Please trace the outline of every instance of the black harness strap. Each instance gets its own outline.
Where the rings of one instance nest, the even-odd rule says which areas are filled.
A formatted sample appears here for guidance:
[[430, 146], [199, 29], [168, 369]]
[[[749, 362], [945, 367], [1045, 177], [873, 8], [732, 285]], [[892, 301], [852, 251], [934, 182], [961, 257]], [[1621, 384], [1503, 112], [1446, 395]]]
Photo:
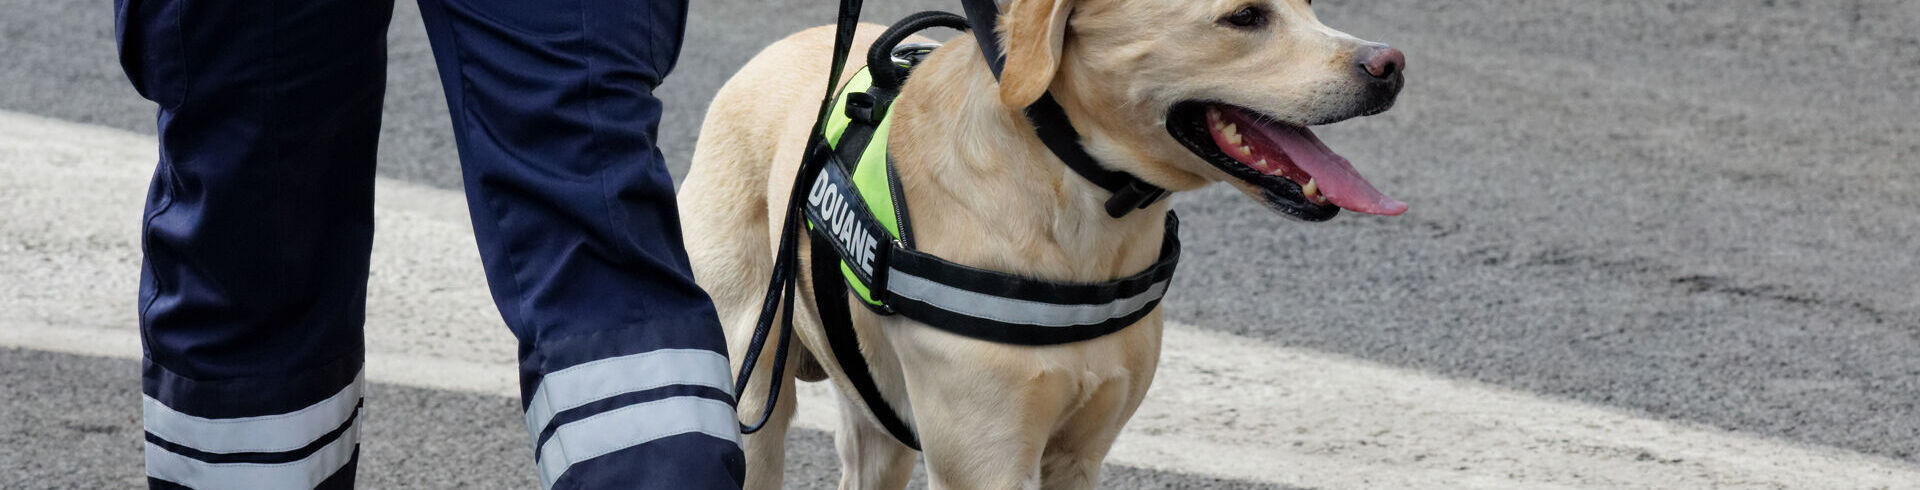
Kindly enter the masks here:
[[[847, 294], [848, 284], [839, 269], [844, 257], [858, 256], [845, 239], [858, 235], [874, 245], [875, 258], [863, 267], [853, 267], [859, 277], [876, 290], [885, 291], [886, 267], [895, 242], [888, 240], [852, 185], [848, 162], [859, 162], [903, 77], [886, 67], [869, 66], [875, 81], [869, 92], [840, 95], [835, 88], [846, 51], [839, 41], [850, 41], [851, 29], [845, 29], [849, 15], [843, 6], [841, 17], [844, 36], [836, 41], [834, 77], [822, 109], [822, 125], [816, 126], [810, 138], [820, 139], [818, 151], [802, 167], [813, 166], [811, 175], [803, 171], [793, 196], [798, 200], [803, 182], [814, 184], [807, 194], [808, 206], [792, 208], [816, 225], [810, 231], [810, 272], [816, 308], [834, 360], [845, 379], [881, 427], [902, 444], [916, 450], [922, 449], [913, 429], [888, 402], [873, 377], [853, 325]], [[957, 20], [943, 18], [939, 13], [922, 13], [893, 26], [876, 45], [883, 49], [898, 43], [906, 34], [934, 25], [960, 26]], [[835, 151], [824, 139], [824, 118], [839, 96], [848, 97], [847, 110], [850, 122]], [[775, 357], [784, 357], [785, 335]], [[870, 51], [870, 58], [880, 55], [877, 51]], [[773, 384], [777, 397], [778, 377]], [[857, 6], [851, 16], [857, 20]]]
[[860, 399], [864, 401], [870, 412], [885, 430], [897, 440], [916, 451], [921, 449], [916, 433], [889, 403], [879, 389], [871, 373], [869, 365], [861, 351], [859, 338], [853, 327], [845, 279], [836, 266], [841, 260], [824, 237], [815, 232], [812, 236], [810, 260], [813, 264], [811, 273], [817, 310], [834, 359]]
[[1123, 329], [1149, 314], [1160, 302], [1176, 268], [1180, 251], [1177, 214], [1168, 212], [1159, 258], [1143, 271], [1116, 281], [1089, 284], [1049, 282], [961, 265], [913, 249], [895, 248], [888, 252], [889, 284], [885, 295], [887, 306], [904, 316], [936, 328], [972, 338], [1015, 345], [1056, 345], [1094, 339]]
[[[873, 377], [870, 366], [860, 349], [860, 341], [853, 327], [847, 292], [847, 281], [839, 266], [845, 263], [857, 278], [876, 291], [885, 291], [888, 264], [896, 248], [852, 184], [847, 164], [832, 152], [828, 152], [807, 193], [804, 214], [813, 225], [810, 231], [810, 272], [816, 309], [834, 361], [847, 381], [883, 428], [904, 445], [919, 451], [919, 442], [912, 428], [887, 401]], [[871, 255], [867, 261], [846, 259], [861, 256], [865, 248], [857, 244], [872, 244]], [[850, 124], [849, 131], [866, 123], [856, 119]], [[847, 150], [853, 146], [843, 140], [840, 148]], [[850, 152], [858, 159], [859, 149]], [[865, 133], [870, 137], [871, 127]]]

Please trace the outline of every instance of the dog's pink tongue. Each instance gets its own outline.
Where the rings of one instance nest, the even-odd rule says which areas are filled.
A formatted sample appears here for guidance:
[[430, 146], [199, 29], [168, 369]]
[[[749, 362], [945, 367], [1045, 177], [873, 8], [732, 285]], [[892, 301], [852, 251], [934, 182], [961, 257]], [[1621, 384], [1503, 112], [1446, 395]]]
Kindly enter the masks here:
[[1344, 209], [1369, 214], [1396, 216], [1408, 210], [1408, 204], [1385, 195], [1376, 189], [1356, 171], [1348, 160], [1336, 154], [1306, 128], [1280, 125], [1260, 125], [1259, 129], [1271, 141], [1280, 147], [1294, 164], [1313, 178], [1321, 194], [1330, 202]]

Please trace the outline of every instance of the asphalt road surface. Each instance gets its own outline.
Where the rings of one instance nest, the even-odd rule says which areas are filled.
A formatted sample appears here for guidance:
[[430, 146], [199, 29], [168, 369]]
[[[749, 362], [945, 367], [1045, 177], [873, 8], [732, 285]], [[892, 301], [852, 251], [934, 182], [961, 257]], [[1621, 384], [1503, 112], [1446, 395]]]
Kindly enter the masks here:
[[[1606, 2], [1335, 0], [1316, 6], [1326, 24], [1407, 51], [1409, 84], [1393, 112], [1317, 130], [1384, 191], [1414, 205], [1398, 219], [1348, 215], [1324, 224], [1290, 223], [1222, 187], [1177, 196], [1187, 254], [1166, 306], [1171, 321], [1265, 345], [1332, 355], [1687, 427], [1700, 427], [1761, 441], [1862, 455], [1902, 465], [1920, 464], [1920, 140], [1920, 6], [1903, 0], [1742, 2], [1684, 1]], [[137, 371], [128, 359], [0, 347], [0, 488], [93, 488], [130, 486], [138, 482]], [[152, 106], [132, 93], [114, 60], [110, 5], [76, 0], [0, 0], [0, 110], [151, 134]], [[369, 465], [360, 476], [369, 488], [526, 487], [531, 475], [510, 397], [393, 385], [375, 392], [394, 410], [369, 422]], [[698, 0], [679, 67], [659, 92], [669, 107], [660, 141], [677, 175], [683, 173], [706, 101], [728, 75], [769, 41], [831, 18], [830, 2]], [[458, 187], [458, 169], [439, 88], [414, 5], [395, 9], [381, 175], [441, 189]], [[1190, 475], [1191, 468], [1111, 466], [1106, 484], [1113, 488], [1218, 488], [1267, 484]], [[827, 435], [799, 432], [791, 482], [824, 488], [836, 474]], [[26, 258], [44, 256], [40, 238], [0, 236], [0, 259], [9, 271], [61, 270]], [[18, 295], [0, 299], [0, 330], [59, 317]], [[922, 8], [957, 9], [956, 1], [872, 2], [866, 19], [883, 23]], [[137, 272], [121, 263], [101, 277], [133, 283]], [[59, 209], [0, 208], [1, 221]], [[93, 307], [132, 311], [131, 297]], [[85, 256], [88, 243], [73, 242], [71, 256]]]

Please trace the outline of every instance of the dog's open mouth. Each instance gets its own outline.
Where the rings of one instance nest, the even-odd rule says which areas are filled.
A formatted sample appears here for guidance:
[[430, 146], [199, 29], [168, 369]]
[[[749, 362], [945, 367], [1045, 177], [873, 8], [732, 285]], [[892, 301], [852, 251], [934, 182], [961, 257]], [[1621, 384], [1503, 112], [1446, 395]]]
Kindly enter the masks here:
[[1278, 121], [1242, 107], [1209, 102], [1186, 102], [1175, 106], [1169, 115], [1168, 128], [1173, 137], [1197, 155], [1240, 181], [1235, 185], [1277, 211], [1307, 221], [1322, 221], [1332, 218], [1342, 209], [1371, 214], [1392, 216], [1404, 213], [1409, 206], [1378, 191], [1342, 157], [1334, 153], [1307, 128]]

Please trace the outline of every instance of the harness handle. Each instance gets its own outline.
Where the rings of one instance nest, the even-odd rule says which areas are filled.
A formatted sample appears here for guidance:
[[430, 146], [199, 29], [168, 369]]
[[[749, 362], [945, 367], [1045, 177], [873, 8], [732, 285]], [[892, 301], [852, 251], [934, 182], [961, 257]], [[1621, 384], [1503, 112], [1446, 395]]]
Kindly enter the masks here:
[[873, 76], [873, 86], [884, 89], [892, 93], [897, 93], [903, 85], [908, 75], [908, 71], [893, 62], [892, 48], [919, 31], [934, 27], [942, 27], [965, 32], [970, 28], [967, 19], [958, 15], [942, 11], [924, 11], [906, 17], [892, 26], [875, 41], [867, 56], [868, 67]]

